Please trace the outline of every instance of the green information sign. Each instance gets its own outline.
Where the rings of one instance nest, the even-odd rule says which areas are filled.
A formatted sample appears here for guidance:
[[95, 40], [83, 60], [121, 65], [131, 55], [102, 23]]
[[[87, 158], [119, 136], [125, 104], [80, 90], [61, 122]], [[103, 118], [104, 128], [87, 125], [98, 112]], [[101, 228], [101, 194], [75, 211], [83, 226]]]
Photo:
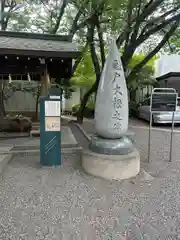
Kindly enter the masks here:
[[57, 166], [61, 165], [61, 117], [61, 105], [60, 96], [47, 96], [45, 97], [41, 97], [40, 100], [40, 161], [42, 165], [51, 166]]

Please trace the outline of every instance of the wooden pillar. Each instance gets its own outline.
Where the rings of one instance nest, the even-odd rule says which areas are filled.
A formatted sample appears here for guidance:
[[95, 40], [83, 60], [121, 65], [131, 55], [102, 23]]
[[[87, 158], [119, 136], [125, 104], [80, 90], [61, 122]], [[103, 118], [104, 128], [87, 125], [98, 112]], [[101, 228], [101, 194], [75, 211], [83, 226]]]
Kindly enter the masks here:
[[40, 96], [46, 96], [48, 94], [50, 86], [50, 80], [49, 75], [47, 69], [47, 67], [45, 63], [45, 60], [41, 62], [42, 66], [41, 64], [42, 68], [41, 77], [41, 85]]
[[44, 60], [44, 61], [41, 61], [41, 67], [42, 67], [40, 79], [40, 93], [37, 97], [36, 108], [36, 115], [38, 121], [39, 119], [39, 115], [38, 111], [39, 107], [39, 97], [42, 96], [46, 96], [48, 94], [50, 86], [50, 80], [46, 64], [45, 64], [45, 60], [44, 59], [41, 60]]

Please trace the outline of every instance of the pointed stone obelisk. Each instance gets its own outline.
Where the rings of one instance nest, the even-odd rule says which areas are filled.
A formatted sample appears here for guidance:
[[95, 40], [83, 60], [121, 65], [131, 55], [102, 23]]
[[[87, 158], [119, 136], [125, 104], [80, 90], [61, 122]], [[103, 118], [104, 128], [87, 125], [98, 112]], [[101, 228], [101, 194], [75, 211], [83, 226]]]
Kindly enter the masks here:
[[124, 74], [123, 66], [122, 66], [120, 54], [116, 45], [116, 41], [113, 41], [108, 54], [107, 58], [101, 77], [97, 94], [96, 102], [95, 115], [95, 126], [97, 135], [101, 136], [101, 137], [113, 139], [122, 137], [127, 131], [128, 129], [128, 96], [126, 82]]
[[113, 41], [110, 47], [104, 68], [102, 72], [97, 94], [95, 112], [95, 125], [96, 135], [92, 137], [89, 150], [84, 152], [83, 163], [84, 170], [93, 175], [109, 179], [126, 179], [137, 175], [140, 169], [140, 156], [138, 150], [133, 146], [133, 142], [128, 136], [128, 119], [129, 115], [128, 110], [128, 94], [125, 77], [120, 55], [115, 41]]

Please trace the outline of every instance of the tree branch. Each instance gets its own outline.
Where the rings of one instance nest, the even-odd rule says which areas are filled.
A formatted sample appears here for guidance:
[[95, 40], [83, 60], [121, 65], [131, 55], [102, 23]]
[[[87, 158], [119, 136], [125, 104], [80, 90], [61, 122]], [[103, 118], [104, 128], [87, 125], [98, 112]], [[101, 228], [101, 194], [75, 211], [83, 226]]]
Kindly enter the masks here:
[[161, 30], [169, 24], [174, 22], [175, 21], [179, 21], [180, 19], [180, 13], [175, 16], [164, 21], [160, 24], [156, 26], [153, 28], [152, 28], [144, 34], [140, 34], [140, 35], [137, 40], [139, 46], [142, 43], [150, 36]]
[[139, 46], [152, 35], [156, 33], [161, 30], [169, 24], [172, 23], [172, 25], [174, 21], [179, 21], [180, 17], [180, 13], [171, 18], [164, 21], [160, 24], [152, 28], [144, 34], [140, 34], [140, 36], [135, 40], [137, 41], [132, 42], [124, 53], [122, 57], [123, 65], [124, 63], [124, 65], [125, 70], [127, 66], [129, 61], [133, 55], [138, 46]]
[[[138, 34], [141, 22], [140, 21], [135, 23], [135, 25], [132, 30], [131, 20], [132, 16], [132, 9], [133, 7], [132, 2], [133, 1], [129, 0], [130, 1], [128, 9], [129, 14], [128, 15], [128, 19], [127, 32], [125, 40], [124, 55], [123, 53], [122, 61], [124, 69], [125, 72], [127, 67], [127, 62], [132, 51], [131, 47], [133, 46], [134, 41], [135, 41]], [[141, 2], [140, 0], [137, 12], [137, 14], [136, 18], [139, 18], [140, 14], [141, 6]], [[131, 38], [130, 36], [131, 33]]]
[[138, 24], [142, 22], [157, 9], [164, 1], [165, 0], [150, 0], [145, 6], [143, 10], [142, 11], [142, 12], [136, 20], [137, 25]]
[[51, 32], [51, 34], [56, 34], [59, 28], [60, 24], [60, 22], [64, 13], [65, 9], [67, 5], [67, 0], [63, 0], [62, 6], [60, 8], [59, 14], [57, 19], [56, 22], [55, 26], [54, 27]]
[[[173, 16], [172, 18], [165, 20], [165, 21], [163, 20], [167, 18], [166, 17], [177, 11], [180, 7], [180, 6], [178, 6], [168, 11], [160, 16], [156, 18], [150, 19], [152, 20], [147, 21], [147, 23], [143, 28], [140, 35], [144, 35], [146, 31], [149, 28], [147, 27], [151, 27], [153, 26], [159, 22], [163, 24], [163, 23], [167, 21], [167, 25], [169, 22], [169, 20], [172, 21], [173, 17], [176, 17], [175, 18], [174, 20], [176, 20], [176, 18], [177, 15]], [[157, 25], [156, 26], [157, 28]]]
[[[151, 1], [147, 3], [142, 11], [141, 15], [140, 12], [140, 8], [139, 11], [139, 16], [137, 17], [138, 16], [133, 17], [131, 24], [131, 25], [135, 22], [136, 22], [134, 28], [137, 32], [137, 28], [138, 30], [140, 25], [145, 19], [146, 18], [156, 10], [159, 5], [161, 5], [161, 3], [165, 0], [154, 0], [156, 1], [150, 0]], [[120, 47], [124, 41], [127, 33], [130, 30], [126, 27], [122, 33], [121, 33], [117, 39], [116, 43], [117, 43], [118, 48], [120, 48]], [[135, 37], [135, 34], [134, 35]]]
[[[135, 21], [135, 25], [133, 29], [134, 30], [130, 41], [129, 45], [133, 45], [132, 44], [135, 40], [138, 34], [139, 29], [142, 22], [157, 9], [157, 7], [161, 5], [161, 3], [165, 0], [157, 0], [155, 1], [151, 0], [151, 1], [147, 3], [142, 11], [142, 13], [140, 13], [141, 7], [141, 0], [140, 2], [138, 11], [138, 15], [137, 16], [136, 15], [134, 19]], [[126, 47], [127, 51], [129, 51], [128, 47], [127, 49]]]
[[84, 55], [87, 50], [88, 46], [88, 42], [86, 42], [86, 43], [82, 51], [81, 50], [81, 54], [78, 59], [77, 57], [77, 60], [76, 60], [74, 65], [73, 65], [71, 77], [72, 78], [74, 74], [76, 71], [76, 70], [80, 63]]
[[123, 43], [125, 39], [126, 33], [128, 30], [127, 29], [123, 31], [118, 37], [116, 41], [116, 42], [118, 49], [120, 48]]
[[[169, 40], [171, 39], [168, 39], [167, 43], [171, 54], [172, 52], [173, 54], [173, 48], [172, 48]], [[166, 32], [163, 28], [162, 30], [163, 34], [166, 34]]]
[[83, 11], [79, 10], [76, 15], [71, 28], [69, 34], [71, 40], [72, 40], [75, 33], [78, 29], [78, 24], [77, 24], [80, 17], [82, 13], [82, 12]]
[[127, 18], [127, 28], [125, 40], [125, 45], [124, 49], [126, 49], [123, 51], [126, 51], [127, 47], [128, 47], [130, 34], [132, 30], [131, 27], [132, 27], [131, 24], [132, 20], [131, 22], [132, 15], [133, 5], [133, 0], [129, 0], [129, 2], [127, 10], [128, 11]]
[[78, 122], [82, 123], [83, 121], [83, 117], [85, 108], [90, 95], [95, 92], [96, 92], [98, 87], [101, 74], [100, 67], [98, 59], [95, 48], [94, 40], [94, 36], [95, 24], [90, 24], [92, 25], [88, 27], [87, 43], [88, 42], [90, 46], [90, 50], [93, 63], [96, 75], [96, 80], [92, 87], [89, 90], [84, 96], [81, 102], [81, 103], [80, 107], [78, 111], [77, 118]]
[[98, 58], [96, 52], [94, 41], [94, 34], [95, 26], [94, 24], [92, 25], [88, 28], [88, 34], [87, 38], [90, 48], [91, 55], [95, 71], [96, 75], [96, 78], [99, 79], [101, 74], [101, 72]]
[[100, 24], [98, 16], [97, 19], [97, 25], [96, 23], [98, 33], [99, 41], [100, 51], [101, 55], [102, 69], [103, 69], [105, 62], [106, 58], [105, 57], [105, 51], [104, 46], [105, 46], [103, 38], [103, 34]]
[[173, 8], [161, 15], [157, 17], [151, 19], [147, 21], [147, 25], [150, 25], [151, 27], [151, 25], [160, 21], [163, 21], [165, 18], [173, 13], [175, 13], [180, 7], [178, 4], [177, 6]]
[[179, 22], [178, 20], [164, 36], [162, 40], [156, 47], [157, 48], [153, 48], [155, 49], [149, 53], [140, 63], [135, 66], [129, 75], [127, 79], [127, 81], [131, 81], [138, 71], [140, 71], [143, 66], [154, 56], [158, 53], [161, 48], [166, 44], [169, 39], [173, 34], [177, 28], [179, 24]]

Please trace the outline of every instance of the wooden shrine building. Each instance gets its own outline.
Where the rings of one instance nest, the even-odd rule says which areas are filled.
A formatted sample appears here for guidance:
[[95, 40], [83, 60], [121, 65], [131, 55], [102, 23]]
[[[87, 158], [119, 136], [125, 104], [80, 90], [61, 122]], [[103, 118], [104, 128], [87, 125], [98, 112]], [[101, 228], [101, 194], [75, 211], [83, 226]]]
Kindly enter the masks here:
[[78, 57], [80, 53], [75, 45], [69, 40], [69, 36], [65, 36], [45, 34], [40, 34], [21, 32], [16, 32], [0, 31], [0, 79], [8, 79], [10, 74], [13, 82], [14, 78], [20, 75], [36, 75], [36, 80], [41, 80], [46, 89], [50, 78], [59, 79], [57, 80], [63, 79], [65, 80], [70, 78], [72, 69], [72, 60]]

